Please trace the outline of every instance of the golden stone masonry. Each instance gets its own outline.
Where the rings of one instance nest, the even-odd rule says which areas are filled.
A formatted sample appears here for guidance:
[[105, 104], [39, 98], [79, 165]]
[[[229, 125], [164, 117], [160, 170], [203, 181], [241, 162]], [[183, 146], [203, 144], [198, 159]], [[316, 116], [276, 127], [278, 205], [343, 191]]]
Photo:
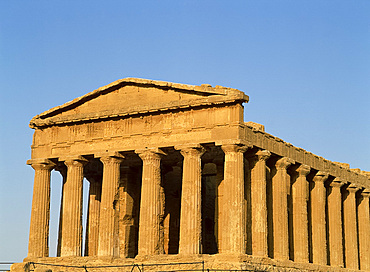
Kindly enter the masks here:
[[[147, 271], [197, 269], [214, 271], [221, 270], [306, 271], [337, 271], [370, 270], [370, 216], [369, 212], [370, 178], [369, 172], [349, 168], [347, 164], [332, 162], [296, 147], [265, 132], [264, 126], [251, 122], [244, 123], [243, 103], [248, 102], [248, 96], [236, 89], [206, 85], [196, 86], [132, 78], [117, 81], [34, 117], [29, 126], [35, 130], [32, 146], [32, 159], [27, 162], [35, 171], [28, 254], [23, 263], [14, 264], [10, 271], [109, 271], [129, 271], [135, 268]], [[52, 170], [59, 171], [63, 179], [60, 211], [50, 211], [50, 182]], [[56, 212], [60, 215], [57, 257], [49, 257], [48, 241], [50, 212]], [[84, 177], [89, 183], [88, 211], [85, 235], [83, 238], [83, 181]]]

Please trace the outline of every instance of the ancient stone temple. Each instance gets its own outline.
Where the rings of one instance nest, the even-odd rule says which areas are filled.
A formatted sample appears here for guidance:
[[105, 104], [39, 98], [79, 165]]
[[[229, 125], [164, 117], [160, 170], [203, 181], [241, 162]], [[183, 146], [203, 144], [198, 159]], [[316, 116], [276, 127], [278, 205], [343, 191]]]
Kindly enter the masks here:
[[[248, 96], [236, 89], [206, 85], [197, 86], [131, 78], [126, 78], [112, 83], [34, 117], [29, 124], [34, 130], [31, 159], [27, 162], [35, 171], [28, 254], [24, 262], [11, 266], [13, 271], [130, 271], [126, 266], [136, 264], [144, 270], [170, 270], [197, 269], [202, 265], [199, 271], [223, 269], [244, 270], [252, 269], [291, 271], [333, 271], [370, 270], [370, 216], [369, 211], [370, 173], [350, 168], [348, 164], [332, 162], [294, 146], [265, 132], [264, 126], [251, 122], [244, 123], [243, 103], [248, 102]], [[59, 230], [57, 257], [49, 257], [49, 235], [51, 171], [59, 171], [62, 181]], [[88, 213], [86, 227], [82, 225], [83, 178], [89, 182]]]

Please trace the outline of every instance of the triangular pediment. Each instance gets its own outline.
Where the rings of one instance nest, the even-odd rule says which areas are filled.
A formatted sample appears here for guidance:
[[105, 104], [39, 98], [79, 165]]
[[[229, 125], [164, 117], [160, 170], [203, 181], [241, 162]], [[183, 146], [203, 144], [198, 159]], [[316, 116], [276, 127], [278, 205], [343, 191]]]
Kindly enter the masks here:
[[236, 101], [247, 102], [249, 97], [239, 90], [217, 86], [213, 88], [209, 85], [196, 86], [159, 81], [131, 78], [126, 78], [112, 83], [57, 107], [51, 109], [33, 118], [30, 123], [31, 128], [92, 120], [112, 118], [131, 115], [144, 114], [150, 112], [163, 111], [180, 108], [186, 108], [214, 104], [230, 103]]

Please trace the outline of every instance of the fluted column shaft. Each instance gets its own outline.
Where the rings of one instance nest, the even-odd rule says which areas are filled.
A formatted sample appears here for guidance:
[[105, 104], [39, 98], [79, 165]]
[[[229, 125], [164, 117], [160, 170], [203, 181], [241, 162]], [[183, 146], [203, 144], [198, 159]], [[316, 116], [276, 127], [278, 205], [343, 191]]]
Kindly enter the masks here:
[[181, 199], [180, 231], [179, 250], [179, 254], [200, 254], [202, 241], [201, 236], [201, 157], [205, 150], [201, 147], [197, 148], [189, 147], [187, 148], [182, 148], [180, 151], [184, 158], [183, 165], [182, 192]]
[[256, 157], [254, 157], [253, 167], [251, 170], [251, 194], [252, 216], [252, 254], [256, 256], [261, 256], [268, 257], [268, 245], [267, 236], [268, 232], [267, 227], [267, 206], [266, 187], [267, 183], [266, 168], [266, 160], [270, 157], [271, 153], [266, 150], [261, 150], [256, 153]]
[[103, 173], [102, 188], [100, 210], [99, 236], [98, 255], [101, 256], [116, 256], [119, 254], [113, 249], [117, 248], [116, 240], [115, 238], [117, 234], [114, 233], [115, 229], [115, 208], [114, 204], [115, 198], [116, 193], [117, 195], [120, 178], [120, 165], [123, 159], [123, 156], [120, 157], [118, 153], [116, 156], [109, 156], [101, 157], [100, 159], [103, 164]]
[[324, 183], [327, 180], [328, 176], [327, 174], [319, 171], [313, 179], [314, 185], [311, 191], [311, 198], [312, 238], [312, 251], [313, 263], [323, 265], [327, 265], [327, 250], [326, 227], [326, 217], [325, 213], [326, 209], [326, 189]]
[[243, 153], [247, 150], [247, 147], [234, 144], [228, 144], [221, 147], [225, 154], [224, 175], [224, 193], [221, 206], [228, 207], [227, 214], [223, 214], [226, 221], [222, 223], [220, 230], [222, 234], [222, 239], [221, 248], [219, 248], [219, 253], [233, 253], [244, 254], [246, 250], [245, 239], [245, 226], [244, 191], [244, 157]]
[[344, 267], [343, 249], [343, 245], [342, 243], [343, 239], [342, 226], [342, 204], [341, 187], [343, 184], [337, 179], [336, 179], [330, 183], [331, 191], [328, 197], [328, 212], [329, 238], [328, 236], [329, 241], [330, 263], [331, 267], [332, 266]]
[[160, 241], [160, 221], [162, 201], [161, 198], [161, 174], [160, 167], [161, 155], [165, 153], [158, 151], [147, 150], [143, 151], [138, 151], [138, 153], [143, 162], [141, 195], [139, 228], [138, 251], [138, 255], [147, 255], [163, 253], [163, 245]]
[[358, 207], [358, 215], [359, 243], [360, 265], [360, 270], [370, 270], [370, 217], [369, 204], [370, 190], [369, 189], [362, 191], [362, 198], [360, 203]]
[[358, 261], [359, 257], [358, 253], [357, 222], [356, 199], [356, 193], [359, 189], [355, 187], [349, 186], [347, 189], [347, 196], [344, 201], [343, 206], [344, 223], [345, 255], [345, 267], [352, 269], [359, 269], [359, 263]]
[[293, 214], [293, 229], [294, 257], [294, 261], [298, 262], [307, 263], [309, 262], [308, 235], [308, 218], [307, 205], [309, 197], [309, 193], [308, 182], [306, 177], [310, 171], [310, 167], [305, 165], [301, 165], [297, 170], [298, 174], [296, 181], [292, 184]]
[[284, 260], [289, 260], [289, 240], [288, 217], [288, 203], [287, 201], [288, 189], [290, 186], [290, 177], [287, 172], [287, 168], [295, 161], [285, 157], [280, 159], [276, 163], [276, 173], [272, 179], [273, 210], [272, 214], [273, 216], [273, 242], [274, 246], [273, 255], [275, 259]]
[[101, 193], [102, 189], [101, 176], [99, 177], [87, 177], [90, 183], [88, 211], [87, 226], [86, 237], [86, 241], [85, 256], [94, 256], [98, 255], [99, 231], [100, 215]]
[[63, 209], [62, 245], [61, 250], [61, 256], [81, 256], [82, 252], [82, 209], [83, 179], [84, 177], [83, 172], [83, 168], [87, 161], [81, 157], [76, 159], [69, 159], [64, 162], [67, 167], [67, 180], [64, 186]]
[[49, 253], [48, 243], [49, 233], [50, 205], [50, 174], [55, 165], [52, 161], [45, 160], [45, 162], [37, 163], [30, 163], [35, 172], [33, 192], [33, 196], [31, 212], [31, 218], [29, 239], [28, 252], [28, 257], [48, 257]]
[[129, 185], [132, 181], [132, 173], [129, 166], [126, 166], [122, 169], [121, 167], [121, 175], [119, 189], [119, 241], [120, 245], [119, 248], [120, 254], [120, 258], [133, 257], [134, 251], [134, 244], [136, 239], [133, 239], [132, 235], [134, 231], [134, 202], [133, 196], [129, 192]]

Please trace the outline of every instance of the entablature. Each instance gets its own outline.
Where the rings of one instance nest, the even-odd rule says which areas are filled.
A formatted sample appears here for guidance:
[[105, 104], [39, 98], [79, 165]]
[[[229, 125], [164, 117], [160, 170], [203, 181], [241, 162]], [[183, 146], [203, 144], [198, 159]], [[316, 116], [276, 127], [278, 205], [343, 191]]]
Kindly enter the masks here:
[[349, 182], [359, 187], [370, 188], [370, 181], [368, 173], [359, 169], [350, 169], [348, 164], [329, 161], [319, 156], [286, 142], [279, 138], [267, 133], [262, 130], [256, 129], [246, 124], [244, 126], [244, 136], [245, 140], [251, 143], [258, 148], [265, 149], [279, 156], [293, 159], [296, 163], [305, 164], [316, 170], [325, 172], [334, 177], [339, 177], [345, 182]]

